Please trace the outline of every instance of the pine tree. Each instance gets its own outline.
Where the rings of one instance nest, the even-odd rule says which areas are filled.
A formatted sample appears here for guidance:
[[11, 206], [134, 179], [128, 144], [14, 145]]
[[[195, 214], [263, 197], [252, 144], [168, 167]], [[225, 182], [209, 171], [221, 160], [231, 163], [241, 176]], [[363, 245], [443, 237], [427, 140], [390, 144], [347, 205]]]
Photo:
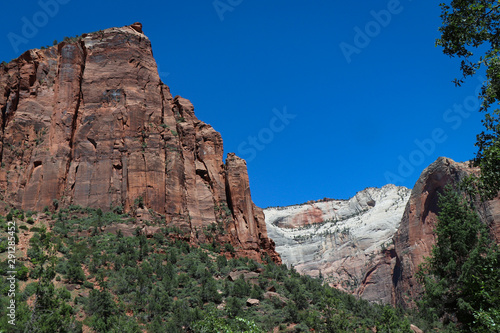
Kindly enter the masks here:
[[84, 272], [80, 264], [74, 255], [69, 261], [68, 263], [68, 267], [67, 272], [65, 277], [67, 278], [70, 283], [74, 283], [81, 284], [86, 280], [86, 277]]
[[200, 292], [200, 296], [203, 302], [211, 302], [220, 303], [222, 299], [222, 297], [218, 292], [216, 283], [215, 279], [211, 276], [210, 275], [202, 284], [201, 290]]
[[487, 228], [480, 220], [478, 216], [465, 201], [462, 196], [448, 187], [439, 200], [440, 211], [436, 228], [437, 241], [432, 250], [432, 254], [421, 267], [419, 277], [425, 288], [423, 307], [430, 311], [436, 311], [439, 317], [455, 322], [466, 331], [473, 326], [475, 332], [481, 332], [478, 327], [483, 327], [486, 332], [499, 332], [500, 318], [497, 308], [500, 301], [500, 257], [498, 247], [490, 238]]
[[93, 315], [92, 326], [96, 331], [101, 332], [108, 332], [115, 323], [116, 319], [115, 315], [116, 315], [117, 308], [112, 296], [107, 289], [105, 284], [100, 283], [101, 290], [93, 289], [90, 293], [87, 305], [86, 310], [89, 314]]
[[57, 295], [53, 282], [55, 275], [55, 265], [56, 259], [54, 246], [49, 241], [51, 237], [43, 228], [40, 233], [39, 241], [41, 253], [38, 258], [39, 276], [39, 280], [37, 285], [34, 303], [28, 321], [26, 322], [24, 332], [38, 332], [42, 333], [57, 332], [82, 332], [82, 325], [75, 320], [73, 308]]

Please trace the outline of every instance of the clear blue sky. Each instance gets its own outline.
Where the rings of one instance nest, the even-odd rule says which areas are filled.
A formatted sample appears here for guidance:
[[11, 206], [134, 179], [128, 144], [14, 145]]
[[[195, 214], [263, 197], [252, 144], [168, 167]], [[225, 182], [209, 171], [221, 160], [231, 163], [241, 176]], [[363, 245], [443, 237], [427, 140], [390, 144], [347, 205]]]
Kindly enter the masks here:
[[[381, 187], [389, 181], [412, 188], [422, 170], [439, 156], [446, 156], [458, 161], [470, 160], [474, 155], [475, 135], [481, 130], [480, 115], [475, 108], [477, 101], [474, 91], [480, 81], [475, 80], [458, 89], [450, 81], [459, 74], [459, 62], [442, 55], [441, 49], [434, 46], [440, 24], [438, 1], [342, 1], [256, 0], [110, 1], [44, 0], [24, 2], [9, 1], [2, 4], [0, 43], [0, 60], [9, 61], [28, 49], [52, 44], [53, 40], [140, 21], [152, 43], [161, 76], [174, 95], [180, 95], [193, 101], [198, 118], [210, 124], [222, 134], [226, 152], [234, 152], [247, 159], [253, 199], [261, 207], [294, 204], [325, 197], [346, 198], [367, 187]], [[38, 24], [37, 32], [23, 31], [26, 22]], [[14, 34], [25, 39], [15, 49], [10, 40]]]

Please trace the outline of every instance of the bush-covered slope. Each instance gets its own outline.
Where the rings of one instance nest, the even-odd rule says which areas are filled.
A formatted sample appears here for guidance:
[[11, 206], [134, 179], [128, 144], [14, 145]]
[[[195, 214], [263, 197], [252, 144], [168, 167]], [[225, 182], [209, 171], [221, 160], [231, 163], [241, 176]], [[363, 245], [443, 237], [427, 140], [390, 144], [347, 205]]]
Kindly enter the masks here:
[[[388, 306], [374, 305], [322, 284], [322, 280], [300, 275], [295, 271], [273, 263], [261, 264], [246, 258], [231, 258], [231, 248], [215, 243], [194, 247], [184, 241], [181, 231], [162, 227], [158, 233], [146, 235], [143, 226], [133, 224], [134, 220], [118, 211], [104, 213], [100, 210], [71, 207], [54, 213], [48, 212], [40, 213], [13, 211], [1, 220], [2, 238], [0, 247], [2, 296], [0, 307], [0, 332], [75, 332], [88, 331], [107, 332], [268, 332], [279, 326], [280, 331], [353, 332], [410, 332], [410, 321], [420, 326], [427, 324]], [[6, 296], [10, 287], [8, 257], [8, 228], [15, 224], [16, 243], [16, 326], [11, 326], [7, 314], [10, 298]], [[134, 235], [124, 235], [134, 229]], [[219, 232], [214, 228], [206, 233]]]

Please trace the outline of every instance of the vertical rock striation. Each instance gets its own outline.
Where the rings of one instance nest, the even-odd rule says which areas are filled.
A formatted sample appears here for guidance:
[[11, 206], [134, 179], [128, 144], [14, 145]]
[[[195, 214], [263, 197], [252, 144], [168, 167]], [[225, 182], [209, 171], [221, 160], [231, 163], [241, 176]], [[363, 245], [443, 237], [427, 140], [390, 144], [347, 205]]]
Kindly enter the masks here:
[[172, 96], [167, 86], [161, 82], [149, 39], [143, 34], [141, 23], [129, 26], [109, 29], [84, 35], [47, 49], [26, 51], [22, 56], [6, 65], [0, 65], [0, 108], [2, 116], [0, 120], [0, 199], [13, 206], [25, 209], [40, 210], [58, 200], [60, 206], [77, 205], [106, 209], [122, 205], [129, 212], [138, 202], [166, 217], [167, 225], [175, 225], [188, 232], [193, 241], [206, 241], [206, 237], [198, 232], [214, 223], [223, 224], [223, 229], [231, 232], [222, 237], [233, 244], [237, 253], [259, 259], [264, 252], [279, 262], [273, 242], [268, 238], [262, 212], [251, 200], [245, 161], [230, 155], [225, 166], [223, 159], [223, 144], [220, 134], [211, 127], [196, 118], [193, 105], [186, 99]]
[[[405, 307], [415, 307], [415, 300], [419, 298], [422, 288], [416, 278], [418, 267], [431, 252], [432, 247], [435, 243], [436, 237], [434, 231], [437, 221], [437, 214], [439, 213], [438, 202], [439, 193], [442, 193], [446, 184], [456, 184], [469, 174], [478, 172], [478, 168], [470, 168], [467, 163], [458, 163], [448, 158], [440, 157], [422, 172], [413, 189], [407, 205], [398, 231], [394, 237], [396, 256], [396, 265], [392, 275], [394, 295], [393, 303]], [[479, 216], [488, 225], [497, 241], [500, 241], [500, 200], [497, 199], [483, 203], [477, 203]]]

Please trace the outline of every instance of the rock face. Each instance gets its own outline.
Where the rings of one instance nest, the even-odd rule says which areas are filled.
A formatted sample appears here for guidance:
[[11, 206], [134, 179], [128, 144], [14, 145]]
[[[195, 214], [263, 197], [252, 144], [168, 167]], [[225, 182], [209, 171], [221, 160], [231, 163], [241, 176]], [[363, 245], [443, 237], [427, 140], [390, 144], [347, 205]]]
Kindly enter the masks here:
[[[414, 302], [423, 291], [416, 278], [418, 267], [431, 252], [432, 246], [436, 243], [435, 235], [433, 231], [437, 223], [438, 205], [438, 194], [443, 192], [444, 188], [447, 184], [455, 184], [471, 173], [477, 173], [478, 169], [470, 168], [467, 163], [458, 163], [448, 158], [440, 157], [422, 172], [413, 189], [402, 219], [399, 230], [394, 237], [396, 256], [396, 264], [393, 274], [393, 280], [394, 296], [393, 303], [405, 307], [414, 307]], [[496, 199], [480, 205], [478, 212], [483, 222], [487, 224], [498, 242], [500, 238], [500, 200]]]
[[259, 259], [263, 251], [279, 262], [273, 243], [268, 237], [262, 211], [252, 203], [245, 162], [232, 154], [223, 163], [223, 144], [220, 134], [211, 127], [196, 118], [193, 105], [186, 99], [172, 96], [167, 86], [160, 80], [149, 39], [142, 33], [142, 25], [137, 23], [129, 26], [91, 33], [46, 49], [28, 51], [7, 65], [0, 65], [0, 107], [1, 111], [0, 174], [0, 200], [19, 208], [37, 210], [56, 204], [63, 207], [71, 204], [106, 209], [120, 205], [127, 211], [143, 206], [165, 216], [167, 225], [174, 225], [189, 232], [193, 241], [205, 241], [208, 237], [202, 230], [217, 222], [227, 232], [222, 238], [233, 243], [237, 253]]
[[498, 245], [500, 242], [500, 193], [496, 198], [485, 203], [481, 206], [480, 215], [482, 219], [489, 227], [491, 232], [495, 239]]
[[[298, 272], [315, 277], [321, 276], [332, 286], [358, 295], [366, 300], [408, 307], [413, 307], [416, 299], [420, 297], [422, 289], [416, 278], [418, 267], [430, 253], [435, 241], [434, 229], [437, 223], [438, 205], [438, 197], [447, 184], [455, 184], [471, 173], [477, 174], [479, 169], [470, 167], [468, 163], [457, 163], [448, 158], [440, 157], [423, 171], [412, 190], [391, 185], [387, 185], [380, 189], [370, 188], [358, 193], [355, 197], [347, 201], [337, 200], [327, 200], [286, 207], [269, 208], [264, 211], [269, 235], [276, 243], [276, 248], [284, 263], [295, 267]], [[487, 225], [498, 243], [500, 243], [500, 195], [495, 199], [484, 203], [476, 202], [481, 220]]]
[[315, 277], [321, 276], [334, 287], [350, 292], [370, 301], [388, 303], [392, 302], [392, 285], [391, 274], [396, 262], [392, 238], [398, 227], [410, 193], [409, 189], [392, 185], [387, 185], [382, 188], [367, 188], [349, 200], [325, 200], [318, 202], [292, 206], [264, 209], [269, 236], [276, 242], [276, 249], [285, 264], [294, 266], [298, 272]]

